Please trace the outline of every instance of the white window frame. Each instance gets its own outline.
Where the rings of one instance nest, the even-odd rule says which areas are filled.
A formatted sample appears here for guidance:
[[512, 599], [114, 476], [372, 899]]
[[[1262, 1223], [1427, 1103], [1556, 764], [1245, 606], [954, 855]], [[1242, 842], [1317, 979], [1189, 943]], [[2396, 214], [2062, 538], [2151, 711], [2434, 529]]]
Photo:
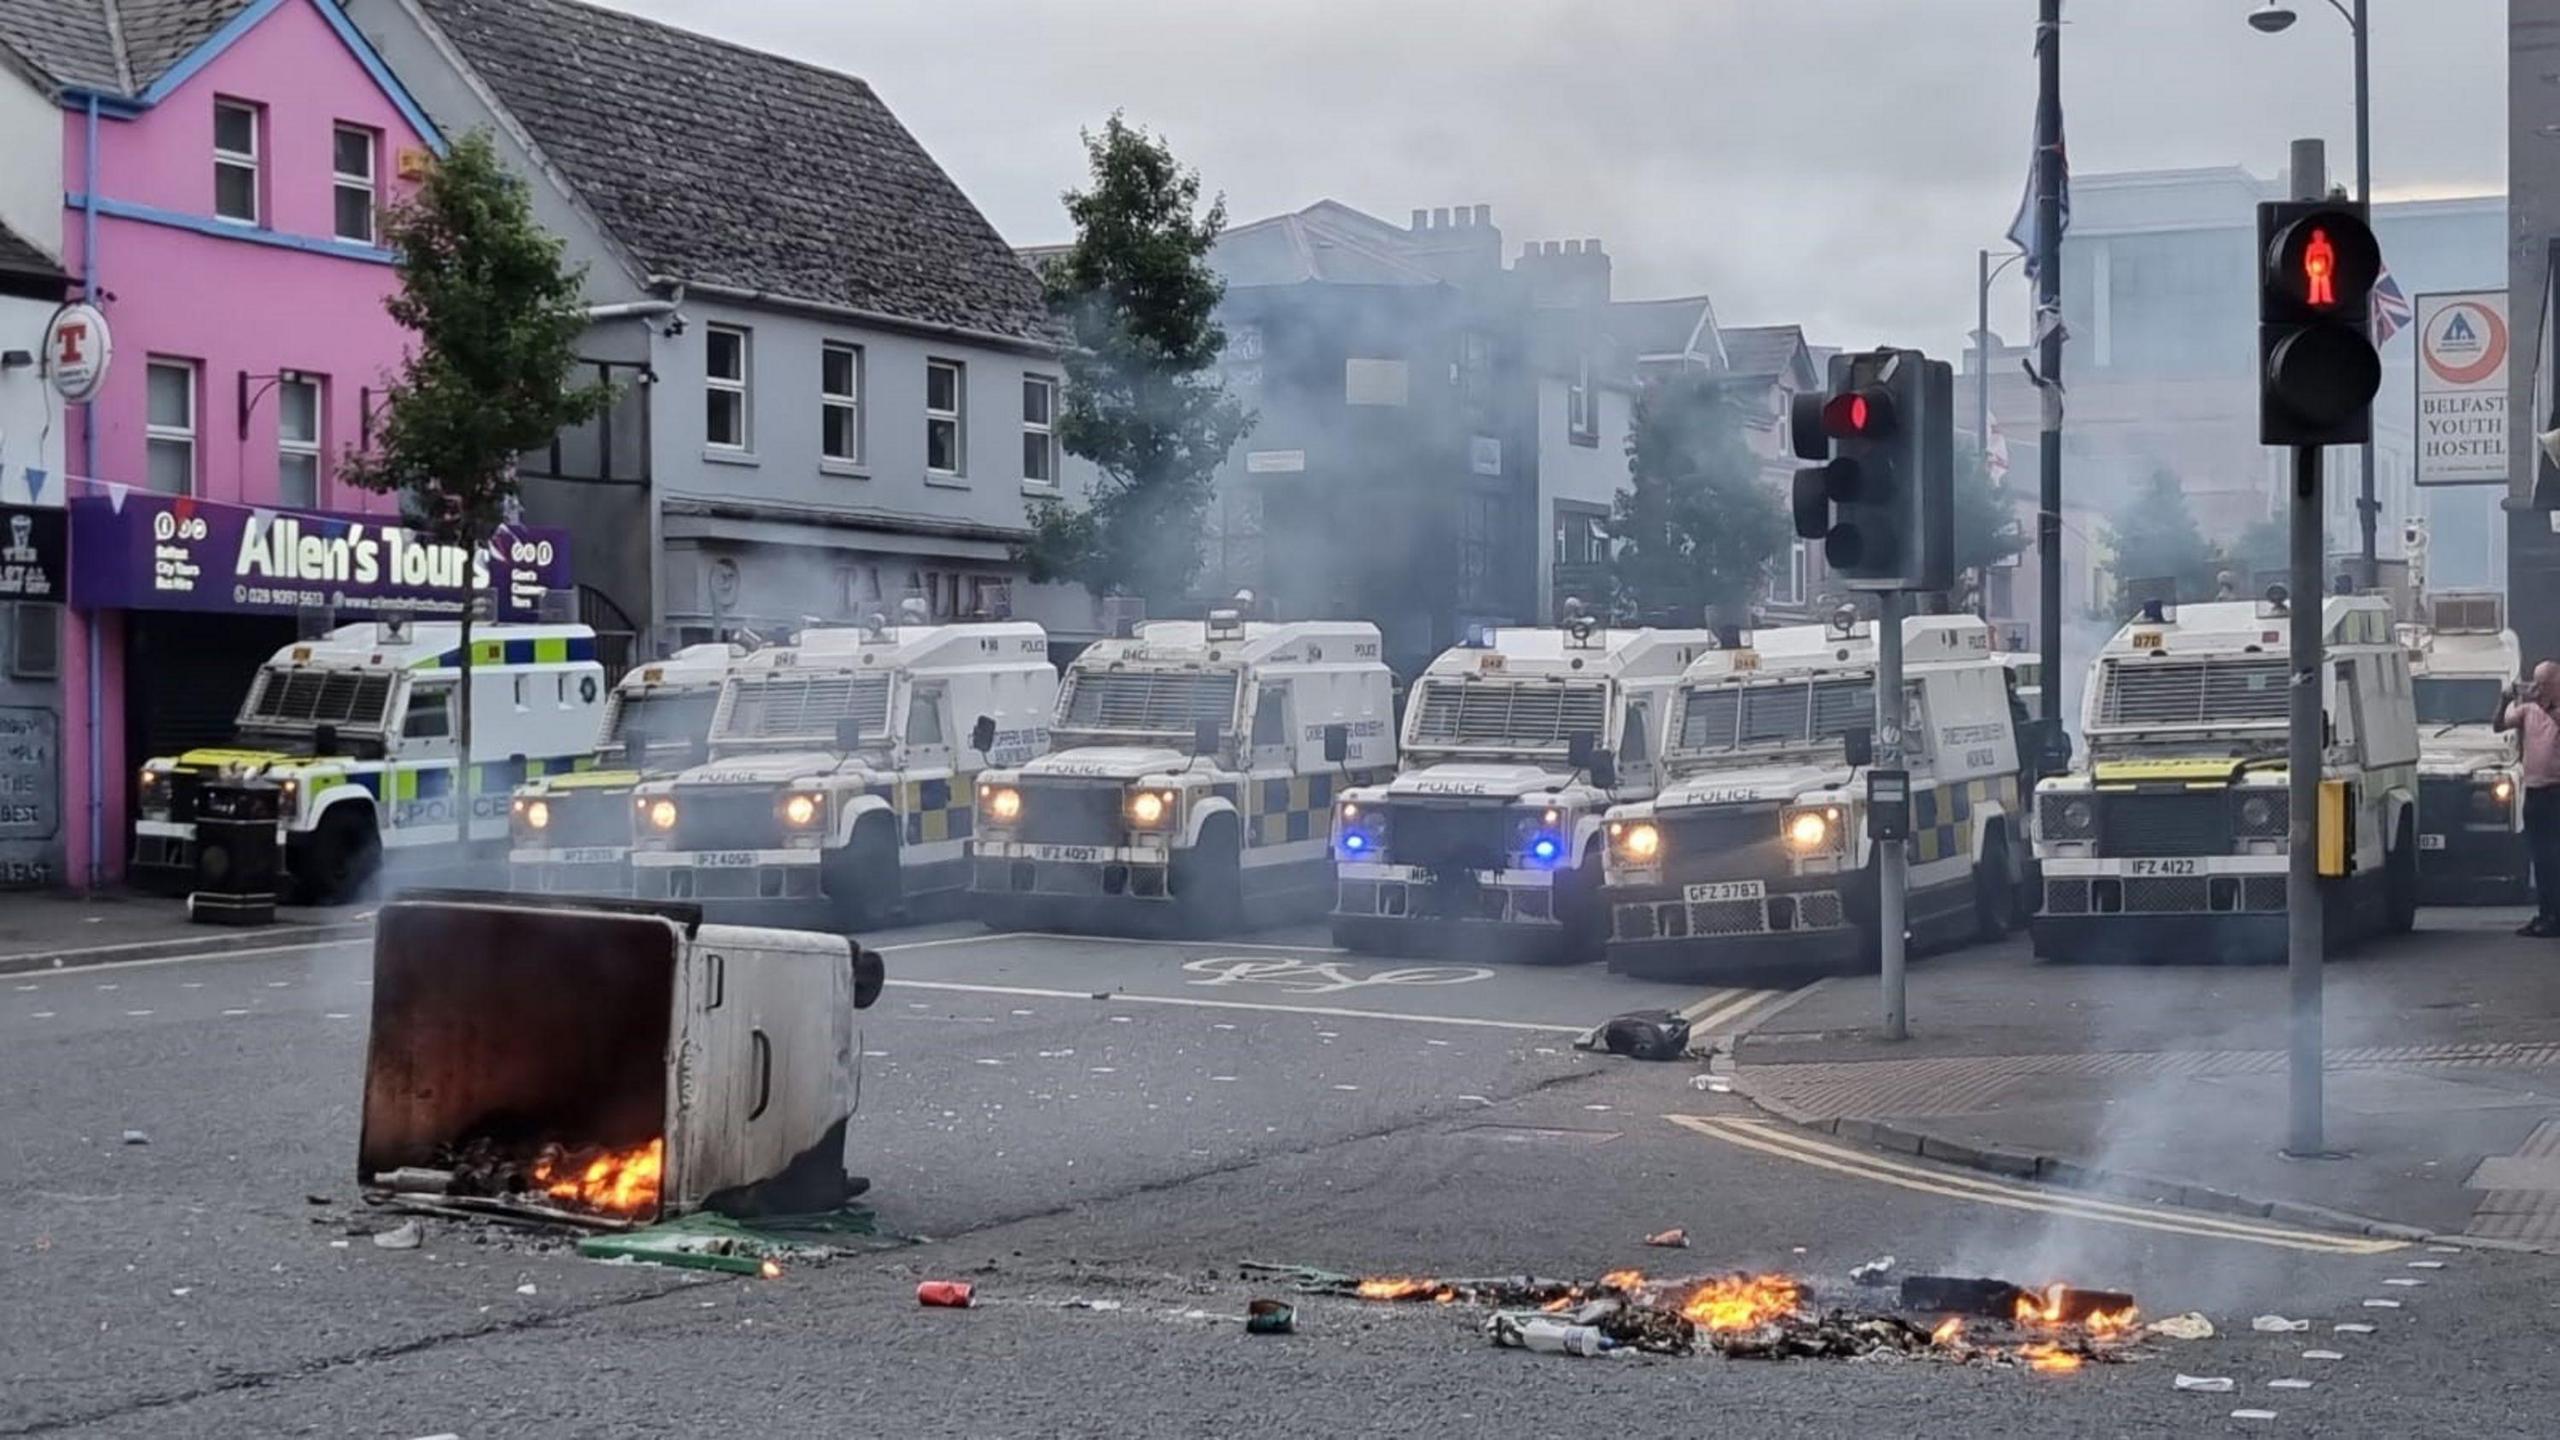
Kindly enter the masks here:
[[[722, 440], [712, 438], [707, 409], [705, 419], [705, 448], [733, 455], [750, 454], [753, 448], [753, 331], [747, 327], [719, 324], [706, 325], [704, 381], [706, 394], [728, 394], [737, 396], [738, 420], [736, 439]], [[715, 374], [712, 369], [713, 337], [735, 337], [738, 348], [738, 373], [733, 377]]]
[[[957, 482], [965, 478], [968, 468], [967, 423], [967, 365], [963, 361], [928, 357], [926, 364], [926, 474], [929, 479], [946, 482]], [[933, 426], [940, 423], [951, 424], [953, 435], [953, 465], [949, 468], [937, 468], [931, 462]], [[931, 395], [934, 371], [947, 368], [953, 375], [952, 409], [942, 410], [933, 409]]]
[[[378, 201], [381, 134], [371, 128], [343, 121], [334, 124], [331, 137], [333, 177], [332, 192], [332, 233], [340, 240], [371, 246], [379, 242]], [[340, 194], [360, 191], [365, 199], [365, 227], [362, 235], [347, 235], [338, 221], [337, 204]], [[348, 136], [360, 137], [365, 143], [366, 169], [361, 175], [337, 168], [338, 139]]]
[[1596, 441], [1598, 428], [1590, 377], [1590, 361], [1585, 355], [1578, 360], [1576, 375], [1568, 382], [1566, 392], [1566, 417], [1569, 437]]
[[[821, 410], [820, 449], [822, 467], [842, 471], [858, 471], [865, 463], [866, 446], [864, 430], [863, 396], [868, 357], [862, 344], [831, 340], [822, 342], [819, 377]], [[840, 413], [846, 416], [846, 426], [853, 452], [846, 456], [828, 451], [827, 417]], [[840, 354], [848, 358], [852, 367], [850, 391], [829, 390], [827, 372], [829, 361]]]
[[[326, 479], [322, 457], [326, 394], [322, 379], [308, 374], [289, 378], [279, 378], [277, 389], [278, 499], [284, 503], [284, 468], [287, 458], [305, 458], [311, 462], [312, 487], [309, 503], [315, 509], [321, 508]], [[286, 430], [286, 391], [306, 388], [311, 394], [312, 433], [307, 439], [289, 439]]]
[[[187, 486], [180, 494], [194, 495], [201, 477], [201, 458], [199, 446], [202, 419], [201, 370], [199, 362], [171, 357], [147, 360], [145, 397], [146, 443], [145, 482], [149, 482], [152, 473], [147, 454], [154, 447], [165, 445], [184, 445], [187, 457]], [[161, 424], [150, 419], [149, 380], [151, 372], [170, 370], [182, 373], [186, 381], [187, 419], [183, 426]]]
[[[262, 107], [249, 102], [218, 97], [213, 101], [216, 114], [214, 156], [217, 179], [212, 209], [216, 219], [224, 223], [258, 227], [264, 224], [262, 156], [265, 113]], [[219, 174], [226, 167], [245, 170], [249, 174], [250, 215], [246, 217], [224, 215], [221, 209]], [[249, 118], [250, 149], [245, 152], [224, 149], [219, 142], [220, 118], [223, 111], [239, 111]]]
[[[1055, 377], [1042, 374], [1025, 373], [1024, 378], [1024, 402], [1023, 430], [1026, 440], [1037, 438], [1045, 452], [1046, 478], [1024, 474], [1025, 488], [1044, 492], [1057, 490], [1060, 485], [1061, 453], [1056, 433], [1057, 409], [1060, 396], [1060, 385]], [[1029, 415], [1029, 394], [1035, 387], [1046, 393], [1046, 421], [1035, 423]]]

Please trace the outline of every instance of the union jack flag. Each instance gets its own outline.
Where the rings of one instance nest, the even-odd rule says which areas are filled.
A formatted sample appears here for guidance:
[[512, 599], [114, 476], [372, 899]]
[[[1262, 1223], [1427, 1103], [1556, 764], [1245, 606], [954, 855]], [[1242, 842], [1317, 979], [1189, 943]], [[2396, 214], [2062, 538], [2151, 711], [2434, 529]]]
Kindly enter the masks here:
[[2387, 343], [2395, 334], [2413, 322], [2414, 314], [2411, 302], [2386, 267], [2381, 273], [2372, 290], [2370, 303], [2374, 343], [2378, 346]]

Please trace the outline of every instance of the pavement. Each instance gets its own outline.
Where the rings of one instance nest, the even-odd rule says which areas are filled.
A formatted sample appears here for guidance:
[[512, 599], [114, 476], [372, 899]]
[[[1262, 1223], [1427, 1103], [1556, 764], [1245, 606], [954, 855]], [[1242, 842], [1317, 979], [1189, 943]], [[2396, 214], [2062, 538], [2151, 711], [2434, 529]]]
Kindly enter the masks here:
[[[1698, 1064], [1644, 1064], [1577, 1050], [1575, 1033], [1617, 1011], [1654, 1005], [1694, 1013], [1709, 1034], [1794, 1022], [1829, 993], [1641, 984], [1597, 971], [1342, 955], [1305, 930], [1191, 944], [1005, 935], [958, 923], [864, 937], [887, 954], [892, 986], [863, 1018], [864, 1105], [854, 1124], [888, 1246], [756, 1281], [579, 1260], [551, 1241], [434, 1220], [419, 1250], [380, 1250], [367, 1237], [393, 1220], [361, 1204], [352, 1165], [370, 1002], [369, 952], [361, 939], [0, 977], [0, 1314], [0, 1435], [963, 1434], [985, 1436], [1688, 1434], [1707, 1424], [1798, 1436], [2054, 1432], [2548, 1435], [2560, 1388], [2542, 1359], [2560, 1339], [2559, 1263], [2113, 1199], [1864, 1148], [1760, 1113]], [[1304, 1300], [1295, 1337], [1247, 1338], [1235, 1318], [1273, 1283], [1240, 1275], [1243, 1260], [1422, 1274], [1792, 1271], [1830, 1303], [1863, 1301], [1846, 1271], [1888, 1252], [1901, 1272], [1940, 1271], [2133, 1289], [2149, 1314], [2204, 1310], [2221, 1333], [2066, 1376], [1978, 1366], [1565, 1358], [1491, 1349], [1471, 1308]], [[974, 1280], [980, 1309], [922, 1311], [912, 1289], [924, 1277]], [[1686, 1225], [1694, 1250], [1647, 1249], [1642, 1235]], [[2230, 1378], [2227, 1394], [2177, 1389], [2179, 1372]], [[2295, 1317], [2303, 1332], [2255, 1333], [2252, 1315]], [[1914, 972], [1949, 975], [1976, 957], [1955, 955]]]
[[272, 926], [234, 929], [193, 923], [182, 900], [117, 891], [84, 896], [47, 892], [10, 893], [0, 903], [0, 975], [92, 964], [348, 939], [368, 933], [371, 905], [280, 909]]
[[2560, 944], [2512, 936], [2523, 910], [2427, 910], [2418, 933], [2335, 956], [2324, 970], [2325, 1159], [2288, 1158], [2284, 969], [2171, 963], [2109, 968], [2036, 963], [2022, 939], [1922, 961], [1910, 969], [1907, 1042], [1879, 1039], [1874, 979], [1827, 979], [1749, 1037], [1737, 1053], [1737, 1087], [1773, 1113], [1850, 1139], [1982, 1167], [2227, 1211], [2401, 1233], [2453, 1235], [2560, 1250]]

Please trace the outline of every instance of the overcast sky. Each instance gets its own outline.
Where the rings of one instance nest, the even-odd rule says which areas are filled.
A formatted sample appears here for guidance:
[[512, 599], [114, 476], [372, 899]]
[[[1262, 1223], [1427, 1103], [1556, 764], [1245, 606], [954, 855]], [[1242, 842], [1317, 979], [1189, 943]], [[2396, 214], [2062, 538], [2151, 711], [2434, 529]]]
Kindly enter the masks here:
[[[1412, 207], [1488, 203], [1513, 255], [1522, 240], [1601, 236], [1614, 256], [1621, 298], [1708, 291], [1727, 324], [1803, 322], [1819, 343], [1913, 343], [1951, 354], [1972, 324], [1974, 249], [2003, 243], [2028, 162], [2035, 80], [2029, 0], [866, 0], [609, 0], [620, 7], [863, 76], [1015, 244], [1065, 239], [1057, 193], [1082, 178], [1077, 130], [1116, 109], [1164, 134], [1243, 221], [1333, 198], [1401, 222]], [[2325, 0], [2304, 0], [2294, 29], [2266, 37], [2244, 23], [2256, 0], [2065, 0], [2064, 94], [2071, 161], [2077, 173], [2238, 163], [2272, 176], [2294, 135], [2325, 135], [2333, 174], [2351, 173], [2350, 30]], [[2500, 192], [2505, 180], [2505, 5], [2498, 0], [2381, 0], [2373, 6], [2374, 176], [2381, 195]], [[1994, 297], [1994, 327], [2018, 334], [2023, 291]]]

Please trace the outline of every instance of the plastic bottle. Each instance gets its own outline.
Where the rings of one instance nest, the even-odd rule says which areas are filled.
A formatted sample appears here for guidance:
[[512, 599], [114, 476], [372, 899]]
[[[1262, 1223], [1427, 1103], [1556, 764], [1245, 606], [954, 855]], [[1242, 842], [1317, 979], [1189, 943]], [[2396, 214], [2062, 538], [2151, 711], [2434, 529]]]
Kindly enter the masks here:
[[1523, 1317], [1505, 1324], [1496, 1330], [1497, 1343], [1542, 1353], [1597, 1356], [1616, 1347], [1596, 1326], [1577, 1325], [1549, 1316]]

